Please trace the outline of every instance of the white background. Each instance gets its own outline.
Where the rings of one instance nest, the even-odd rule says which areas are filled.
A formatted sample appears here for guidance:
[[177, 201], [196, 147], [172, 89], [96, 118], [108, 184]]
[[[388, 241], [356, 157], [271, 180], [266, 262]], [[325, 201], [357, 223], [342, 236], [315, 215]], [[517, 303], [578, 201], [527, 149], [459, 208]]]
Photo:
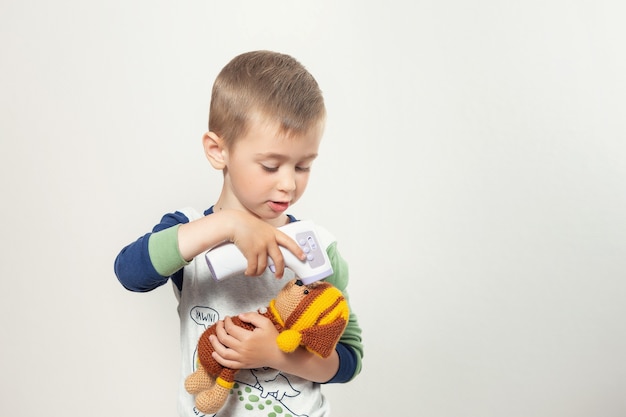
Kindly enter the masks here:
[[623, 1], [308, 1], [1, 1], [0, 6], [0, 171], [2, 231], [0, 313], [0, 416], [174, 416], [179, 357], [176, 304], [170, 285], [146, 294], [125, 292], [113, 275], [113, 261], [120, 248], [152, 228], [162, 214], [189, 205], [203, 210], [216, 200], [222, 176], [203, 157], [200, 139], [206, 127], [211, 84], [220, 69], [234, 56], [247, 50], [270, 49], [293, 54], [316, 76], [324, 92], [329, 113], [327, 130], [307, 194], [291, 211], [302, 218], [310, 218], [334, 232], [351, 267], [351, 297], [364, 331], [366, 349], [362, 374], [352, 384], [325, 387], [337, 416], [520, 417], [626, 416], [626, 88], [626, 8]]

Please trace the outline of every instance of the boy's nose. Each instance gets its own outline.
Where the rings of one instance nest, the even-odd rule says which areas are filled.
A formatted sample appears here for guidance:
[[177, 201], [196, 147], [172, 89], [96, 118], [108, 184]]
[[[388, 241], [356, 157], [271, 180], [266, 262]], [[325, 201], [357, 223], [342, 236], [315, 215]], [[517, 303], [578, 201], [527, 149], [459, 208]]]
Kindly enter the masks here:
[[286, 172], [281, 175], [278, 186], [281, 191], [285, 191], [289, 192], [295, 190], [296, 186], [295, 175], [292, 173]]

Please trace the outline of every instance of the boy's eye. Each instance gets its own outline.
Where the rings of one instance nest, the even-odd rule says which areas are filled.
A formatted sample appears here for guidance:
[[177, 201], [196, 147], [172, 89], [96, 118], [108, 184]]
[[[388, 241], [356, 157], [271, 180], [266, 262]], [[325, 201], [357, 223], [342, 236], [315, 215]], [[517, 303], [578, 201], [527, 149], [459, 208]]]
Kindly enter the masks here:
[[[274, 173], [272, 172], [277, 172], [279, 169], [279, 167], [270, 166], [262, 164], [261, 165], [262, 169], [267, 172]], [[309, 172], [311, 168], [310, 166], [296, 166], [295, 169], [299, 172]]]

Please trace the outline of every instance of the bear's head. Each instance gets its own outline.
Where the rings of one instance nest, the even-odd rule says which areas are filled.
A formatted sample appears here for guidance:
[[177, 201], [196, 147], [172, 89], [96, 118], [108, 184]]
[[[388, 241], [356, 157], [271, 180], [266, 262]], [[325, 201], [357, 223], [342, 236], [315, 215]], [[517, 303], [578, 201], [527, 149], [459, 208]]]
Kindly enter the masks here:
[[327, 357], [331, 353], [346, 327], [348, 321], [349, 311], [348, 304], [342, 292], [328, 282], [319, 281], [305, 286], [298, 278], [288, 282], [270, 304], [275, 316], [281, 320], [281, 324], [284, 329], [278, 337], [277, 342], [282, 351], [291, 352], [301, 345], [313, 352], [323, 357]]

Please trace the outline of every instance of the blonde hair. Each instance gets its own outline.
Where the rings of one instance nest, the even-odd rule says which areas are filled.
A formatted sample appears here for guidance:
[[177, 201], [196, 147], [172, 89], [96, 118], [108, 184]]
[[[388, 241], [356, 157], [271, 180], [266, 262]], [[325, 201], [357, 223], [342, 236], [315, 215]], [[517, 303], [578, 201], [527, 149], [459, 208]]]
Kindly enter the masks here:
[[228, 146], [232, 145], [236, 139], [246, 134], [250, 119], [257, 115], [279, 124], [280, 133], [288, 135], [297, 135], [318, 127], [324, 122], [326, 113], [323, 97], [317, 82], [301, 63], [289, 55], [268, 51], [253, 51], [236, 56], [219, 73], [213, 86], [209, 116], [209, 130], [221, 137]]

